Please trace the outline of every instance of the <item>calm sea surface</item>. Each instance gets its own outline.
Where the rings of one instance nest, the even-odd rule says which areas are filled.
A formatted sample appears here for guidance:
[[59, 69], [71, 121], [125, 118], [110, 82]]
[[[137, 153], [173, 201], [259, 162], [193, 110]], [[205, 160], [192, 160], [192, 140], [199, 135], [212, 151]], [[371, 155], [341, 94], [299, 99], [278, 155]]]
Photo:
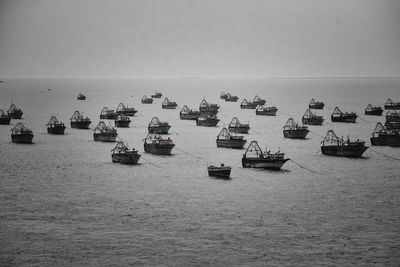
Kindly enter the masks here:
[[[10, 130], [18, 121], [13, 119], [11, 125], [0, 125], [0, 265], [37, 266], [274, 266], [356, 265], [398, 266], [400, 259], [400, 161], [386, 156], [400, 159], [400, 148], [370, 147], [361, 159], [349, 159], [323, 156], [320, 151], [320, 143], [327, 130], [332, 129], [340, 136], [368, 141], [377, 122], [384, 122], [384, 117], [364, 116], [364, 110], [368, 103], [383, 106], [387, 97], [400, 101], [400, 79], [330, 79], [200, 80], [190, 79], [160, 80], [8, 80], [0, 84], [0, 108], [7, 111], [11, 101], [24, 110], [23, 123], [34, 131], [34, 145], [15, 144], [11, 142]], [[118, 128], [119, 137], [141, 152], [140, 166], [128, 166], [111, 163], [111, 151], [115, 144], [94, 142], [91, 130], [78, 130], [69, 128], [69, 119], [77, 109], [92, 119], [92, 129], [98, 124], [101, 109], [105, 106], [114, 110], [120, 102], [138, 109], [129, 129]], [[279, 172], [243, 169], [240, 162], [244, 150], [217, 149], [215, 141], [217, 134], [235, 116], [252, 127], [245, 139], [257, 140], [261, 147], [283, 152], [294, 161], [288, 161]], [[147, 133], [147, 125], [154, 115], [172, 125], [170, 136], [176, 145], [171, 158], [143, 153], [143, 141]], [[313, 126], [306, 140], [283, 139], [282, 128], [289, 116], [300, 122], [311, 98], [326, 102], [325, 110], [315, 111], [326, 118], [323, 126]], [[185, 105], [197, 109], [204, 97], [208, 102], [221, 104], [218, 127], [196, 127], [194, 121], [179, 120], [179, 111]], [[242, 110], [239, 105], [243, 98], [251, 99], [256, 95], [266, 99], [268, 105], [276, 105], [279, 110], [276, 117], [255, 116], [255, 110]], [[212, 179], [206, 174], [207, 162], [217, 164], [222, 162], [233, 166], [231, 180]], [[177, 110], [161, 110], [162, 99], [156, 99], [152, 105], [141, 104], [142, 95], [151, 95], [156, 88], [179, 105]], [[336, 105], [344, 111], [355, 111], [360, 115], [355, 124], [330, 123], [330, 115]], [[53, 114], [68, 125], [65, 136], [48, 136], [45, 125]], [[240, 96], [238, 103], [223, 102], [219, 97], [221, 90]], [[86, 102], [75, 99], [80, 91], [87, 96]]]

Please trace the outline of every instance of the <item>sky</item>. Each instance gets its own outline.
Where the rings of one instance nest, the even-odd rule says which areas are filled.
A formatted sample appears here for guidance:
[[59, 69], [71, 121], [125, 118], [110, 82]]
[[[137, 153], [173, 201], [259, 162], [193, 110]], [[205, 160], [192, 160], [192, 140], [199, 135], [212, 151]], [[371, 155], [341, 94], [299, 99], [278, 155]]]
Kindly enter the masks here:
[[400, 0], [188, 0], [0, 0], [0, 77], [25, 77], [80, 78], [84, 77], [121, 78], [160, 77], [393, 77], [400, 77]]

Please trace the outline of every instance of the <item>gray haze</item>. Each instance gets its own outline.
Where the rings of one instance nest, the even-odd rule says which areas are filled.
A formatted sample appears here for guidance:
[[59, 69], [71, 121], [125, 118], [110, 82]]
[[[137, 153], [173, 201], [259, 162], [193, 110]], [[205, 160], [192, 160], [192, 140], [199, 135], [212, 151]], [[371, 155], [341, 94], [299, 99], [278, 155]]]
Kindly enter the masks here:
[[258, 0], [244, 1], [195, 1], [185, 0], [117, 1], [101, 0], [95, 1], [67, 0], [0, 0], [0, 77], [278, 77], [311, 76], [315, 77], [338, 76], [400, 76], [400, 1], [344, 0], [323, 1], [319, 0], [288, 1]]

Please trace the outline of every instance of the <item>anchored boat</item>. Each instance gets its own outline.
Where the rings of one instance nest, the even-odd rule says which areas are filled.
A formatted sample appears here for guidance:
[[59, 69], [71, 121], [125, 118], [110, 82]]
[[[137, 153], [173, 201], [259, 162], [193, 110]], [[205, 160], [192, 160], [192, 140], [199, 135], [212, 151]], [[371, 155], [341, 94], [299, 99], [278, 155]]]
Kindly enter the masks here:
[[240, 104], [241, 109], [255, 109], [258, 105], [258, 104], [251, 102], [250, 102], [245, 99], [244, 99], [241, 104], [241, 106]]
[[171, 155], [172, 150], [175, 145], [170, 138], [171, 137], [165, 138], [164, 138], [160, 135], [156, 135], [148, 134], [146, 138], [144, 140], [144, 150], [146, 153], [150, 153], [158, 155]]
[[256, 141], [252, 141], [246, 151], [243, 155], [242, 160], [242, 166], [245, 168], [259, 168], [275, 170], [280, 170], [284, 163], [290, 159], [288, 158], [284, 158], [284, 153], [276, 152], [278, 153], [270, 153], [270, 151], [263, 152]]
[[212, 165], [208, 166], [208, 175], [211, 177], [221, 178], [224, 179], [228, 179], [230, 178], [231, 168], [230, 166], [226, 166], [223, 164], [222, 163], [220, 167], [214, 166]]
[[27, 128], [20, 122], [15, 125], [15, 127], [10, 131], [12, 132], [11, 136], [12, 142], [17, 143], [24, 143], [31, 144], [34, 136], [32, 130], [31, 130]]
[[234, 96], [229, 93], [228, 92], [225, 98], [225, 101], [228, 102], [238, 102], [236, 101], [240, 98], [238, 96]]
[[372, 145], [377, 146], [390, 146], [399, 147], [400, 145], [400, 130], [392, 130], [388, 129], [385, 127], [379, 122], [378, 122], [374, 130], [370, 139]]
[[138, 112], [134, 107], [126, 107], [123, 103], [119, 103], [119, 105], [117, 107], [116, 112], [118, 115], [133, 116]]
[[180, 112], [180, 119], [189, 120], [197, 120], [197, 119], [200, 115], [200, 111], [194, 110], [189, 109], [186, 105], [185, 105]]
[[63, 135], [66, 127], [65, 124], [59, 121], [58, 120], [55, 116], [52, 116], [49, 121], [46, 125], [47, 127], [47, 132], [50, 134]]
[[151, 97], [147, 97], [145, 94], [141, 100], [142, 103], [145, 104], [152, 104], [153, 102], [153, 98]]
[[400, 110], [388, 110], [386, 114], [386, 121], [389, 122], [400, 122]]
[[129, 164], [137, 164], [141, 156], [134, 148], [130, 150], [123, 142], [118, 142], [115, 147], [111, 150], [112, 154], [111, 153], [112, 161], [116, 163]]
[[118, 115], [118, 117], [114, 120], [115, 124], [116, 127], [120, 127], [124, 128], [129, 127], [129, 125], [131, 121], [129, 117], [125, 115]]
[[79, 111], [75, 111], [73, 115], [70, 120], [71, 128], [84, 129], [88, 129], [90, 124], [91, 124], [91, 120], [87, 117], [83, 117], [83, 116]]
[[200, 113], [205, 114], [215, 115], [217, 114], [220, 107], [220, 106], [216, 104], [212, 104], [208, 103], [204, 98], [200, 104], [199, 109]]
[[13, 104], [11, 104], [7, 112], [8, 116], [10, 116], [11, 119], [22, 119], [23, 111], [19, 108], [18, 108]]
[[196, 125], [199, 126], [213, 127], [217, 125], [220, 120], [214, 115], [206, 114], [202, 114], [197, 118], [196, 123]]
[[360, 158], [362, 155], [368, 148], [365, 144], [365, 142], [357, 139], [354, 143], [349, 140], [345, 141], [341, 138], [337, 137], [333, 130], [329, 130], [321, 143], [321, 148], [322, 154], [330, 156], [334, 156], [354, 158]]
[[400, 102], [395, 102], [393, 101], [389, 98], [388, 98], [384, 106], [385, 109], [400, 109]]
[[234, 117], [230, 123], [228, 127], [229, 131], [236, 133], [242, 133], [246, 134], [249, 132], [250, 128], [249, 124], [247, 123], [248, 124], [241, 123], [237, 117]]
[[171, 101], [167, 98], [166, 97], [162, 103], [162, 109], [176, 109], [177, 105], [177, 103], [173, 101]]
[[79, 93], [77, 97], [78, 100], [85, 100], [86, 98], [86, 96], [81, 93]]
[[289, 118], [284, 127], [283, 128], [283, 134], [285, 138], [300, 139], [305, 139], [306, 135], [310, 132], [309, 131], [307, 126], [300, 126], [292, 119], [294, 118]]
[[95, 141], [110, 142], [115, 142], [115, 141], [117, 137], [118, 136], [117, 131], [114, 127], [108, 126], [102, 121], [99, 122], [99, 123], [93, 131], [94, 131], [93, 136]]
[[155, 91], [155, 93], [150, 96], [153, 98], [161, 98], [162, 97], [162, 93], [160, 92]]
[[302, 123], [308, 125], [322, 125], [323, 121], [324, 121], [323, 116], [318, 116], [309, 109], [308, 108], [302, 118]]
[[106, 107], [104, 107], [101, 112], [100, 117], [100, 119], [111, 119], [113, 120], [117, 118], [118, 116], [118, 115], [114, 110], [110, 110]]
[[258, 95], [256, 95], [253, 100], [253, 104], [258, 105], [256, 106], [260, 105], [263, 106], [261, 105], [265, 105], [266, 101], [265, 99], [261, 99]]
[[11, 118], [8, 114], [6, 114], [1, 108], [0, 111], [0, 124], [5, 125], [6, 125], [10, 124]]
[[225, 92], [221, 92], [220, 97], [222, 99], [226, 99], [227, 95]]
[[309, 104], [309, 109], [323, 109], [324, 107], [324, 103], [319, 101], [315, 101], [314, 97], [313, 100], [312, 98]]
[[221, 147], [239, 149], [243, 149], [244, 145], [245, 145], [246, 141], [243, 136], [237, 136], [232, 134], [227, 128], [223, 128], [218, 135], [216, 141], [217, 147]]
[[277, 111], [278, 109], [274, 106], [268, 107], [260, 105], [256, 107], [256, 115], [271, 116], [276, 116]]
[[162, 122], [157, 118], [159, 117], [153, 117], [148, 126], [148, 132], [151, 134], [168, 134], [168, 132], [171, 127], [168, 123], [169, 122]]
[[373, 106], [370, 104], [368, 104], [367, 108], [365, 110], [365, 115], [374, 115], [381, 116], [383, 112], [383, 109], [379, 106]]
[[331, 116], [331, 121], [334, 122], [340, 122], [351, 123], [355, 123], [357, 118], [358, 117], [356, 113], [352, 112], [350, 113], [346, 112], [344, 113], [337, 107], [336, 106]]

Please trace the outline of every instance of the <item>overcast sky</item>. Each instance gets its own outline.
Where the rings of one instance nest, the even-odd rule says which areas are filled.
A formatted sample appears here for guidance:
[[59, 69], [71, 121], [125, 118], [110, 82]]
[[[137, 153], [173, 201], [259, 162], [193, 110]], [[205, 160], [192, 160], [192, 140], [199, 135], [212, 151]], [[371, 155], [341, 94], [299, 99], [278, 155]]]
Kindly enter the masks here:
[[0, 0], [0, 77], [196, 77], [268, 77], [385, 76], [400, 76], [400, 0], [376, 0], [225, 0], [125, 0]]

